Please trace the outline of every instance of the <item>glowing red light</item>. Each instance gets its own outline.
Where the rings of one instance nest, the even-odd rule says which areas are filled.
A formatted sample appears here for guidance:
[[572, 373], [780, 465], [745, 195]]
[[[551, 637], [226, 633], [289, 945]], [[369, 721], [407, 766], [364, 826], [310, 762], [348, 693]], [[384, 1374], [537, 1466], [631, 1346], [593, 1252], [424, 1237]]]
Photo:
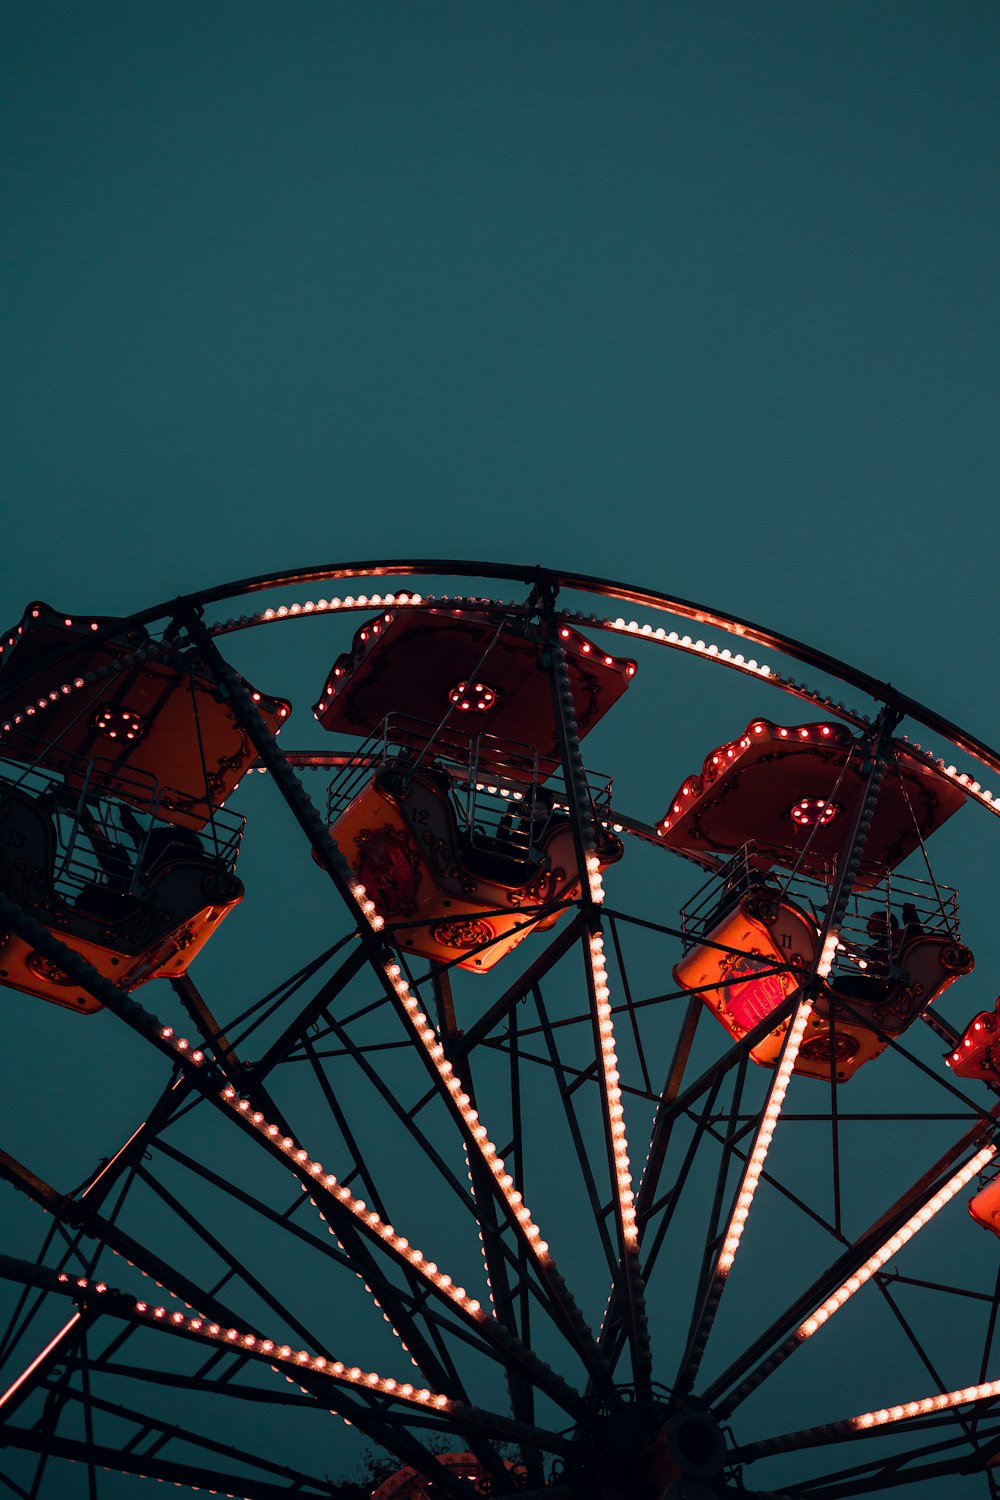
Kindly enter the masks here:
[[745, 1030], [751, 1029], [781, 1004], [785, 994], [781, 976], [774, 974], [759, 974], [759, 970], [766, 970], [769, 966], [763, 960], [740, 955], [731, 966], [727, 982], [723, 988], [726, 1008], [736, 1024]]
[[825, 826], [834, 820], [841, 809], [836, 803], [814, 798], [803, 798], [791, 806], [788, 810], [787, 816], [801, 827]]
[[497, 704], [498, 690], [482, 682], [468, 683], [460, 680], [448, 693], [449, 702], [461, 711], [487, 712]]
[[119, 707], [105, 704], [98, 709], [91, 719], [91, 728], [103, 737], [115, 742], [123, 741], [138, 742], [145, 734], [148, 726], [145, 717], [126, 707]]

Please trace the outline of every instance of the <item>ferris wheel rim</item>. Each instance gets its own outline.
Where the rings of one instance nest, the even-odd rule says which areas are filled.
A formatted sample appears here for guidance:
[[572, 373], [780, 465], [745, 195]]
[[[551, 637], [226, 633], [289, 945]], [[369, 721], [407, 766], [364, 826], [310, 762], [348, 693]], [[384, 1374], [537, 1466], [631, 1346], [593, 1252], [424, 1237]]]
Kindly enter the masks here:
[[[524, 581], [535, 582], [540, 578], [555, 583], [562, 587], [579, 587], [596, 592], [592, 586], [595, 581], [578, 577], [570, 578], [563, 575], [551, 575], [536, 569], [534, 574], [526, 578], [523, 573], [517, 575]], [[445, 572], [449, 567], [454, 571], [456, 564], [434, 564], [429, 563], [422, 565], [412, 564], [408, 565], [407, 571], [412, 573], [422, 566], [428, 572]], [[259, 588], [280, 587], [284, 581], [293, 581], [290, 575], [283, 575], [281, 580], [270, 579], [260, 582]], [[164, 613], [169, 613], [170, 609], [147, 614], [129, 616], [130, 620], [138, 621], [148, 618], [158, 618]], [[619, 598], [626, 597], [637, 602], [654, 603], [651, 599], [644, 600], [636, 598], [634, 592], [610, 596]], [[337, 576], [374, 576], [370, 573], [366, 574], [356, 569], [346, 574], [341, 573]], [[878, 701], [890, 701], [897, 707], [902, 702], [897, 695], [891, 694], [891, 698]], [[467, 564], [469, 571], [475, 570], [478, 574], [481, 564]], [[434, 607], [434, 601], [428, 600], [427, 607]], [[302, 575], [298, 575], [296, 581], [306, 581]], [[666, 604], [662, 603], [656, 607], [667, 608]], [[187, 596], [189, 600], [201, 596]], [[376, 576], [385, 576], [382, 572]], [[355, 608], [367, 608], [359, 605]], [[392, 565], [384, 565], [387, 569]], [[661, 596], [664, 600], [668, 596]], [[764, 640], [764, 644], [770, 643]]]
[[[1000, 775], [1000, 751], [976, 734], [886, 681], [818, 648], [735, 614], [667, 593], [605, 577], [543, 567], [472, 559], [377, 559], [318, 565], [249, 576], [181, 594], [116, 619], [113, 625], [100, 629], [93, 638], [96, 644], [125, 625], [144, 626], [161, 619], [202, 613], [207, 607], [231, 599], [301, 584], [358, 578], [425, 576], [486, 578], [592, 594], [657, 610], [671, 616], [711, 625], [741, 639], [778, 652], [858, 690], [878, 704], [892, 707], [902, 718], [911, 719]], [[356, 603], [347, 607], [355, 612], [368, 607]], [[439, 602], [429, 598], [425, 607], [432, 608]], [[502, 606], [502, 601], [488, 601], [492, 607]], [[600, 621], [592, 620], [592, 627], [600, 628]], [[223, 627], [217, 625], [210, 628], [210, 634]], [[254, 619], [247, 627], [263, 623]], [[459, 601], [447, 601], [455, 608]]]

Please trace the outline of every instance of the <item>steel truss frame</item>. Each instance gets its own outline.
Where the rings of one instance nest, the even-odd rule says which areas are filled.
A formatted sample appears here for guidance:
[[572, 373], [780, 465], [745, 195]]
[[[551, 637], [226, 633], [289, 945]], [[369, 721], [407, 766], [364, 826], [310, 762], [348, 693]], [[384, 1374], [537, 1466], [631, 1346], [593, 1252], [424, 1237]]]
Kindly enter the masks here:
[[[856, 1120], [831, 1089], [827, 1111], [783, 1108], [796, 1050], [842, 916], [896, 728], [904, 718], [922, 724], [998, 772], [1000, 753], [887, 685], [790, 639], [685, 601], [595, 578], [485, 564], [426, 561], [349, 565], [246, 580], [141, 611], [132, 623], [168, 622], [167, 635], [195, 645], [347, 914], [347, 933], [224, 1030], [190, 977], [173, 986], [198, 1036], [188, 1044], [0, 894], [0, 917], [166, 1059], [170, 1074], [144, 1123], [77, 1191], [61, 1191], [0, 1150], [0, 1177], [52, 1217], [37, 1265], [0, 1255], [0, 1278], [21, 1287], [0, 1350], [11, 1378], [0, 1393], [0, 1447], [40, 1455], [28, 1488], [0, 1472], [10, 1494], [40, 1497], [50, 1459], [78, 1461], [96, 1498], [101, 1468], [266, 1500], [289, 1494], [355, 1500], [363, 1491], [162, 1418], [155, 1397], [176, 1388], [206, 1401], [335, 1413], [456, 1500], [473, 1491], [435, 1457], [444, 1446], [470, 1448], [498, 1493], [572, 1500], [584, 1492], [574, 1455], [591, 1423], [643, 1410], [651, 1443], [666, 1419], [691, 1405], [723, 1424], [870, 1279], [927, 1373], [929, 1397], [788, 1434], [731, 1443], [712, 1488], [745, 1495], [766, 1458], [844, 1443], [877, 1449], [884, 1429], [910, 1433], [912, 1446], [814, 1478], [784, 1481], [783, 1495], [832, 1499], [961, 1474], [983, 1473], [991, 1495], [1000, 1431], [987, 1425], [1000, 1394], [988, 1380], [999, 1292], [905, 1276], [894, 1256], [992, 1158], [1000, 1103], [988, 1107], [890, 1037], [890, 1049], [923, 1071], [941, 1106], [921, 1115], [967, 1126], [864, 1231], [846, 1231], [840, 1134]], [[338, 757], [282, 751], [218, 643], [229, 633], [308, 610], [205, 623], [205, 610], [224, 600], [309, 582], [437, 575], [506, 579], [530, 590], [503, 608], [534, 614], [547, 633], [547, 665], [583, 894], [543, 949], [464, 1032], [457, 1028], [447, 965], [416, 975], [391, 946], [391, 931], [352, 879], [298, 773]], [[679, 929], [609, 905], [595, 864], [595, 826], [559, 630], [570, 594], [608, 597], [710, 625], [803, 662], [864, 692], [877, 708], [872, 722], [775, 673], [774, 685], [847, 720], [868, 737], [868, 792], [846, 834], [812, 970], [786, 1005], [688, 1080], [702, 1004], [677, 989], [646, 993], [629, 949], [635, 934], [675, 952]], [[358, 1275], [425, 1386], [346, 1367], [322, 1352], [322, 1334], [284, 1288], [268, 1284], [224, 1227], [201, 1219], [178, 1184], [196, 1185], [293, 1242], [338, 1276]], [[745, 1226], [762, 1184], [830, 1241], [830, 1264], [705, 1385], [698, 1378]], [[487, 1311], [396, 1232], [377, 1165], [337, 1082], [348, 1066], [417, 1151], [456, 1215], [480, 1236], [492, 1301]], [[536, 1078], [545, 1077], [570, 1143], [610, 1296], [599, 1326], [590, 1327], [533, 1218], [530, 1097]], [[647, 1283], [678, 1236], [687, 1200], [697, 1182], [714, 1180], [688, 1333], [676, 1369], [659, 1366], [647, 1308]], [[907, 1284], [990, 1307], [974, 1385], [946, 1393], [932, 1354], [898, 1302]], [[833, 1203], [817, 1208], [767, 1164], [778, 1119], [828, 1122]], [[252, 1193], [175, 1138], [193, 1110], [258, 1153], [262, 1173], [291, 1191]], [[136, 1194], [154, 1197], [183, 1240], [210, 1254], [221, 1269], [210, 1286], [123, 1223]], [[336, 1177], [310, 1157], [276, 1081], [308, 1077], [341, 1150]], [[790, 1023], [781, 1060], [758, 1108], [747, 1103], [747, 1054], [785, 1016]], [[505, 1066], [511, 1106], [497, 1141], [477, 1111], [477, 1081]], [[158, 1308], [104, 1280], [117, 1256], [167, 1290]], [[672, 1006], [679, 1016], [666, 1069], [643, 1030]], [[505, 1380], [509, 1404], [477, 1405], [476, 1369], [493, 1369]], [[388, 1049], [418, 1063], [406, 1096], [381, 1071]], [[265, 1338], [253, 1319], [265, 1312], [301, 1350]], [[637, 1141], [648, 1135], [645, 1169], [632, 1172], [624, 1126]], [[60, 1303], [67, 1316], [52, 1338], [42, 1339], [43, 1312]], [[625, 833], [657, 843], [650, 825], [614, 812]], [[648, 641], [653, 631], [592, 618], [590, 623]], [[95, 1434], [110, 1419], [131, 1435], [113, 1446]], [[582, 959], [573, 981], [581, 1002], [566, 1013], [565, 973]], [[128, 1403], [101, 1394], [110, 1379], [129, 1382]], [[697, 652], [696, 644], [660, 633], [657, 644]], [[373, 1018], [394, 1025], [395, 1039], [371, 1034]], [[482, 609], [484, 600], [457, 598], [449, 609]], [[896, 1120], [890, 1110], [864, 1116], [870, 1124]], [[168, 1333], [184, 1357], [159, 1352]], [[955, 1035], [938, 1016], [933, 1028], [952, 1044]], [[292, 1385], [262, 1379], [272, 1367]]]

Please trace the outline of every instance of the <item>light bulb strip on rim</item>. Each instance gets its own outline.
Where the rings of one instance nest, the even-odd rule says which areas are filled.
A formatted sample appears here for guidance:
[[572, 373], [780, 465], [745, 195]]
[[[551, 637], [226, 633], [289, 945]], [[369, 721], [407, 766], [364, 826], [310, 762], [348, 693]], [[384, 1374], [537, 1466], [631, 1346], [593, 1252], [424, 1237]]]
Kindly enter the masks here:
[[632, 620], [627, 622], [621, 617], [614, 620], [596, 615], [580, 613], [575, 615], [559, 614], [559, 620], [575, 627], [581, 624], [625, 636], [650, 641], [698, 658], [705, 659], [791, 692], [796, 696], [863, 728], [870, 724], [866, 716], [791, 678], [784, 676], [765, 664], [713, 642], [692, 639], [690, 635], [680, 635], [677, 631]]
[[[644, 622], [619, 617], [614, 620], [594, 614], [559, 612], [557, 621], [573, 628], [581, 624], [633, 638], [651, 641], [773, 684], [826, 711], [832, 712], [863, 729], [870, 724], [869, 717], [769, 667], [715, 642], [709, 642]], [[507, 613], [527, 613], [525, 606], [516, 602], [461, 596], [411, 594], [405, 591], [398, 593], [338, 597], [266, 609], [253, 615], [228, 619], [211, 627], [211, 634], [218, 635], [278, 620], [334, 612], [347, 612], [384, 607], [396, 609], [437, 607], [443, 605], [459, 608], [501, 610]], [[902, 736], [909, 749], [996, 815], [1000, 816], [1000, 794], [982, 788], [974, 778], [928, 753]]]
[[984, 787], [968, 773], [958, 770], [954, 764], [946, 764], [943, 759], [926, 750], [918, 743], [910, 741], [904, 734], [900, 739], [908, 754], [932, 768], [935, 772], [949, 780], [969, 797], [1000, 817], [1000, 792], [995, 793], [988, 788]]
[[524, 614], [528, 612], [524, 603], [472, 596], [426, 595], [406, 590], [396, 593], [336, 597], [329, 599], [322, 598], [267, 608], [257, 612], [216, 622], [208, 629], [213, 637], [260, 625], [327, 614], [349, 613], [377, 609], [403, 610], [410, 609], [447, 608], [473, 611], [501, 611], [505, 614]]
[[[741, 653], [657, 626], [579, 612], [575, 615], [560, 613], [556, 619], [575, 627], [580, 623], [630, 637], [649, 640], [769, 682], [864, 728], [870, 723], [866, 716], [752, 659], [745, 659]], [[521, 603], [465, 596], [425, 595], [403, 591], [398, 594], [347, 596], [282, 606], [215, 623], [208, 630], [213, 637], [280, 620], [328, 613], [349, 612], [389, 606], [394, 609], [417, 609], [446, 605], [459, 608], [501, 610], [507, 613], [526, 613], [526, 607]], [[8, 733], [55, 702], [75, 692], [172, 649], [172, 643], [150, 640], [138, 651], [124, 655], [64, 684], [41, 699], [23, 706], [20, 712], [0, 725], [0, 732]], [[903, 735], [901, 739], [909, 751], [993, 813], [1000, 817], [1000, 793], [981, 786], [974, 777], [945, 762]]]

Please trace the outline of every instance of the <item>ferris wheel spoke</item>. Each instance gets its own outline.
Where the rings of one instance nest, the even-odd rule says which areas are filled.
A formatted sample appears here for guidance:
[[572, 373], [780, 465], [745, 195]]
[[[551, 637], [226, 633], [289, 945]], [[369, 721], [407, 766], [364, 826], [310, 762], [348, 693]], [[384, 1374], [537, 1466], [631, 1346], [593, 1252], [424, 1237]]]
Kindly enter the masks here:
[[[115, 1223], [103, 1217], [91, 1206], [63, 1196], [10, 1157], [5, 1157], [0, 1163], [7, 1178], [43, 1207], [59, 1222], [64, 1220], [139, 1269], [143, 1275], [168, 1289], [190, 1306], [211, 1310], [220, 1321], [234, 1321], [230, 1310], [217, 1304], [217, 1293], [207, 1293]], [[161, 1138], [157, 1143], [157, 1149], [198, 1174], [243, 1205], [271, 1219], [303, 1242], [348, 1270], [356, 1270], [356, 1263], [342, 1251], [292, 1222], [287, 1214], [281, 1214], [193, 1160]], [[467, 1331], [439, 1319], [425, 1308], [423, 1315], [430, 1325], [432, 1336], [445, 1332], [449, 1339], [471, 1339]], [[479, 1353], [488, 1352], [506, 1368], [511, 1364], [510, 1351], [484, 1350], [479, 1341], [472, 1341], [472, 1347]]]
[[[865, 1232], [798, 1299], [701, 1394], [723, 1415], [727, 1416], [852, 1297], [997, 1154], [995, 1144], [980, 1145], [990, 1127], [978, 1122]], [[954, 1165], [964, 1156], [961, 1166]]]
[[[4, 1432], [0, 1441], [4, 1447], [77, 1463], [92, 1463], [109, 1472], [152, 1479], [196, 1492], [207, 1490], [221, 1494], [238, 1495], [248, 1500], [288, 1500], [288, 1485], [207, 1466], [204, 1462], [192, 1464], [153, 1455], [132, 1453], [118, 1445], [112, 1446], [54, 1433], [10, 1428]], [[302, 1477], [307, 1488], [298, 1491], [304, 1500], [355, 1500], [357, 1488], [331, 1485], [326, 1481]], [[19, 1488], [16, 1492], [31, 1499], [33, 1493]]]
[[[556, 1080], [560, 1098], [571, 1137], [610, 1275], [614, 1276], [616, 1272], [615, 1253], [607, 1227], [605, 1207], [601, 1202], [574, 1102], [574, 1086], [568, 1082], [567, 1069], [560, 1056], [554, 1030], [545, 1004], [540, 984], [532, 989], [535, 1006], [546, 1043], [549, 1061]], [[576, 1075], [575, 1084], [579, 1084], [583, 1076], [579, 1070], [573, 1070]]]
[[[320, 1197], [339, 1238], [346, 1237], [367, 1281], [371, 1276], [391, 1303], [395, 1294], [365, 1246], [375, 1244], [405, 1272], [414, 1267], [430, 1295], [442, 1300], [488, 1342], [502, 1342], [507, 1357], [521, 1362], [533, 1379], [545, 1386], [559, 1403], [573, 1405], [577, 1398], [549, 1368], [499, 1328], [463, 1290], [401, 1237], [375, 1213], [366, 1209], [329, 1173], [322, 1178], [322, 1169], [292, 1137], [284, 1135], [229, 1084], [222, 1089], [212, 1080], [211, 1069], [204, 1070], [202, 1054], [156, 1022], [151, 1015], [5, 897], [0, 894], [0, 916], [74, 978], [181, 1068], [202, 1094], [296, 1176], [312, 1197]], [[440, 1372], [438, 1363], [413, 1325], [408, 1330], [431, 1370]], [[494, 1177], [503, 1170], [494, 1154]], [[399, 1323], [410, 1322], [400, 1309]], [[555, 1267], [550, 1267], [549, 1278], [551, 1284]]]
[[319, 1017], [369, 961], [364, 949], [359, 945], [349, 952], [332, 976], [328, 978], [249, 1070], [256, 1083], [263, 1080], [280, 1062], [284, 1061], [306, 1035]]
[[[517, 1257], [510, 1268], [521, 1283], [521, 1296], [517, 1298], [508, 1273], [508, 1251], [502, 1238], [503, 1228], [483, 1162], [477, 1154], [465, 1152], [471, 1189], [471, 1206], [478, 1226], [491, 1301], [499, 1324], [508, 1332], [530, 1344], [530, 1323], [529, 1290], [537, 1290], [529, 1276], [525, 1247], [519, 1244]], [[457, 1048], [459, 1036], [449, 973], [445, 969], [432, 975], [446, 1057], [453, 1061], [462, 1055], [463, 1071], [473, 1107], [478, 1107], [470, 1054]], [[512, 1051], [510, 1070], [514, 1146], [510, 1166], [517, 1191], [524, 1191], [524, 1168], [519, 1069]], [[533, 1423], [535, 1412], [534, 1390], [523, 1374], [512, 1365], [507, 1369], [507, 1385], [513, 1417], [520, 1422]], [[539, 1452], [525, 1445], [520, 1452], [529, 1481], [540, 1485], [544, 1478]]]
[[[220, 1091], [201, 1069], [203, 1054], [174, 1036], [171, 1028], [160, 1027], [154, 1018], [135, 1001], [125, 995], [86, 962], [0, 894], [0, 911], [15, 929], [23, 934], [113, 1011], [186, 1070], [186, 1076], [206, 1098], [260, 1137], [252, 1122], [242, 1117], [251, 1111], [249, 1101], [241, 1100], [242, 1109], [225, 1107], [237, 1098], [232, 1084]], [[402, 1309], [395, 1307], [395, 1290], [382, 1274], [362, 1234], [358, 1232], [358, 1222], [369, 1227], [359, 1214], [341, 1213], [342, 1204], [333, 1197], [334, 1213], [341, 1219], [340, 1228], [368, 1284], [379, 1286], [387, 1311], [394, 1312], [393, 1325], [407, 1328], [408, 1342], [430, 1378], [445, 1384], [444, 1375], [436, 1355]], [[319, 1185], [299, 1171], [300, 1160], [290, 1160], [291, 1145], [283, 1151], [286, 1167], [291, 1167], [305, 1187], [319, 1192]], [[432, 1279], [435, 1290], [444, 1290], [441, 1275]], [[308, 1160], [308, 1153], [294, 1143], [298, 1158]], [[270, 1127], [276, 1136], [282, 1133], [274, 1123]]]
[[[881, 1493], [888, 1489], [954, 1478], [964, 1473], [983, 1472], [992, 1488], [992, 1463], [1000, 1438], [1000, 1425], [983, 1434], [982, 1445], [962, 1457], [956, 1450], [970, 1447], [964, 1434], [922, 1444], [892, 1455], [849, 1466], [837, 1471], [829, 1468], [819, 1477], [797, 1482], [783, 1484], [781, 1494], [791, 1500], [846, 1500], [850, 1497]], [[908, 1425], [913, 1434], [950, 1428], [952, 1423], [945, 1418], [915, 1421]], [[933, 1463], [915, 1463], [946, 1453], [952, 1456]], [[751, 1456], [745, 1462], [754, 1463]]]
[[193, 618], [187, 623], [190, 633], [229, 702], [229, 706], [272, 776], [315, 853], [349, 908], [362, 917], [360, 939], [367, 956], [425, 1066], [433, 1084], [473, 1152], [479, 1152], [488, 1170], [495, 1198], [515, 1234], [524, 1239], [535, 1274], [541, 1277], [551, 1300], [560, 1310], [564, 1333], [591, 1373], [601, 1373], [603, 1363], [594, 1339], [530, 1213], [453, 1068], [444, 1055], [438, 1034], [429, 1022], [398, 962], [388, 957], [382, 936], [385, 922], [362, 887], [358, 886], [299, 780], [278, 749], [273, 735], [257, 710], [240, 676], [227, 664], [202, 623]]
[[[838, 934], [861, 855], [864, 850], [885, 767], [892, 752], [891, 733], [900, 715], [886, 706], [873, 727], [862, 777], [864, 787], [838, 860], [816, 946], [816, 954], [796, 993], [800, 997], [784, 1038], [781, 1053], [722, 1238], [714, 1268], [698, 1298], [687, 1343], [676, 1380], [677, 1388], [689, 1393], [697, 1375], [724, 1288], [740, 1244], [796, 1060], [811, 1014], [812, 1004], [819, 982], [827, 978], [838, 943]], [[773, 1025], [777, 1010], [767, 1018]]]
[[[68, 1380], [65, 1385], [65, 1404], [68, 1411], [72, 1404], [82, 1407], [86, 1426], [85, 1444], [89, 1463], [97, 1465], [102, 1448], [95, 1443], [93, 1432], [95, 1413], [133, 1424], [138, 1429], [127, 1445], [136, 1450], [140, 1442], [149, 1444], [142, 1453], [144, 1458], [158, 1457], [171, 1442], [178, 1442], [203, 1450], [217, 1461], [236, 1458], [259, 1471], [258, 1478], [268, 1475], [306, 1488], [306, 1493], [324, 1483], [299, 1470], [274, 1462], [243, 1444], [238, 1450], [188, 1426], [165, 1420], [158, 1414], [138, 1410], [119, 1401], [111, 1401], [96, 1395], [89, 1389], [92, 1375], [99, 1377], [105, 1371], [100, 1361], [81, 1357], [68, 1367], [69, 1375], [79, 1374], [81, 1389], [76, 1389]], [[204, 1396], [204, 1384], [192, 1379], [186, 1388]], [[235, 1395], [238, 1389], [229, 1387]]]
[[[494, 1212], [494, 1202], [481, 1160], [475, 1155], [466, 1157], [473, 1180], [473, 1192], [465, 1188], [415, 1122], [415, 1111], [404, 1107], [396, 1092], [389, 1088], [369, 1060], [354, 1044], [345, 1027], [328, 1011], [322, 1018], [333, 1034], [343, 1041], [345, 1054], [352, 1057], [398, 1118], [403, 1122], [442, 1182], [448, 1185], [482, 1230], [493, 1301], [499, 1314], [501, 1301], [509, 1305], [507, 1261], [526, 1289], [540, 1296], [540, 1289], [530, 1280], [524, 1260], [514, 1258], [501, 1237], [501, 1226]], [[322, 1087], [373, 1201], [383, 1214], [375, 1181], [366, 1164], [364, 1154], [358, 1147], [330, 1082], [322, 1071], [311, 1044], [306, 1043], [306, 1050]], [[507, 1361], [507, 1373], [520, 1398], [514, 1403], [527, 1417], [531, 1406], [531, 1387], [513, 1362]], [[516, 1337], [518, 1329], [507, 1305], [507, 1316], [500, 1316], [501, 1325]], [[548, 1316], [559, 1311], [546, 1306]]]
[[604, 894], [596, 836], [599, 819], [586, 778], [564, 639], [570, 635], [569, 627], [558, 625], [556, 613], [557, 586], [544, 586], [538, 590], [546, 632], [551, 698], [582, 892], [580, 907], [583, 917], [584, 970], [600, 1089], [601, 1107], [617, 1241], [618, 1273], [614, 1280], [631, 1351], [633, 1380], [641, 1397], [650, 1396], [651, 1355], [627, 1137], [601, 916]]
[[[915, 1332], [909, 1319], [905, 1317], [892, 1291], [883, 1278], [876, 1277], [876, 1284], [883, 1299], [927, 1373], [934, 1387], [941, 1390], [946, 1383]], [[967, 1414], [956, 1410], [957, 1418], [967, 1438], [974, 1448], [980, 1447], [976, 1432], [976, 1412]], [[985, 1384], [982, 1374], [978, 1383]]]
[[190, 1211], [182, 1201], [159, 1181], [155, 1174], [141, 1164], [137, 1168], [137, 1176], [150, 1190], [198, 1240], [214, 1253], [226, 1268], [222, 1282], [239, 1279], [252, 1292], [297, 1335], [306, 1341], [315, 1340], [315, 1335], [287, 1305], [238, 1258], [234, 1251], [225, 1245], [196, 1214]]
[[[432, 1454], [414, 1442], [403, 1413], [440, 1413], [444, 1422], [457, 1421], [473, 1435], [477, 1454], [488, 1468], [496, 1464], [487, 1447], [481, 1447], [480, 1439], [489, 1437], [532, 1443], [554, 1452], [562, 1448], [562, 1438], [453, 1400], [444, 1395], [336, 1361], [309, 1351], [295, 1349], [246, 1330], [246, 1325], [208, 1294], [200, 1293], [196, 1305], [205, 1308], [203, 1315], [148, 1303], [114, 1290], [103, 1281], [68, 1276], [0, 1255], [0, 1277], [37, 1286], [73, 1299], [79, 1309], [79, 1320], [72, 1320], [77, 1329], [85, 1322], [105, 1315], [132, 1328], [170, 1335], [201, 1348], [239, 1354], [242, 1360], [277, 1369], [321, 1403], [390, 1448], [407, 1462], [417, 1462], [419, 1470], [437, 1478], [439, 1468]], [[442, 1491], [459, 1497], [468, 1494], [461, 1484], [440, 1482]], [[208, 1322], [213, 1313], [220, 1321]]]
[[[464, 1205], [471, 1205], [471, 1195], [428, 1136], [417, 1123], [419, 1105], [436, 1097], [436, 1091], [424, 1094], [418, 1104], [408, 1108], [400, 1097], [398, 1090], [391, 1088], [366, 1050], [352, 1038], [348, 1022], [341, 1022], [330, 1010], [324, 1010], [317, 1019], [322, 1021], [326, 1034], [335, 1037], [340, 1044], [343, 1056], [351, 1061], [377, 1094], [386, 1107], [407, 1130], [427, 1161], [432, 1165], [440, 1181], [448, 1186]], [[319, 1083], [323, 1093], [353, 1155], [357, 1171], [363, 1174], [369, 1170], [362, 1161], [363, 1153], [352, 1144], [353, 1135], [328, 1074], [323, 1068], [321, 1055], [311, 1039], [303, 1043], [303, 1053]], [[368, 1179], [369, 1192], [377, 1192], [374, 1178]]]
[[[734, 1455], [739, 1461], [755, 1461], [786, 1452], [798, 1451], [881, 1435], [884, 1430], [907, 1429], [911, 1423], [918, 1429], [923, 1426], [966, 1424], [968, 1413], [960, 1408], [969, 1408], [986, 1412], [1000, 1399], [1000, 1381], [993, 1381], [913, 1399], [864, 1412], [848, 1418], [795, 1431], [743, 1445]], [[966, 1431], [963, 1441], [970, 1442]]]
[[713, 1254], [714, 1263], [707, 1278], [704, 1290], [697, 1304], [686, 1349], [675, 1384], [686, 1393], [690, 1390], [696, 1377], [718, 1307], [741, 1241], [777, 1124], [798, 1051], [811, 1013], [811, 1003], [808, 999], [800, 1001], [787, 1031], [776, 1071], [759, 1117], [752, 1147], [748, 1153], [726, 1223], [719, 1237], [721, 1245]]

